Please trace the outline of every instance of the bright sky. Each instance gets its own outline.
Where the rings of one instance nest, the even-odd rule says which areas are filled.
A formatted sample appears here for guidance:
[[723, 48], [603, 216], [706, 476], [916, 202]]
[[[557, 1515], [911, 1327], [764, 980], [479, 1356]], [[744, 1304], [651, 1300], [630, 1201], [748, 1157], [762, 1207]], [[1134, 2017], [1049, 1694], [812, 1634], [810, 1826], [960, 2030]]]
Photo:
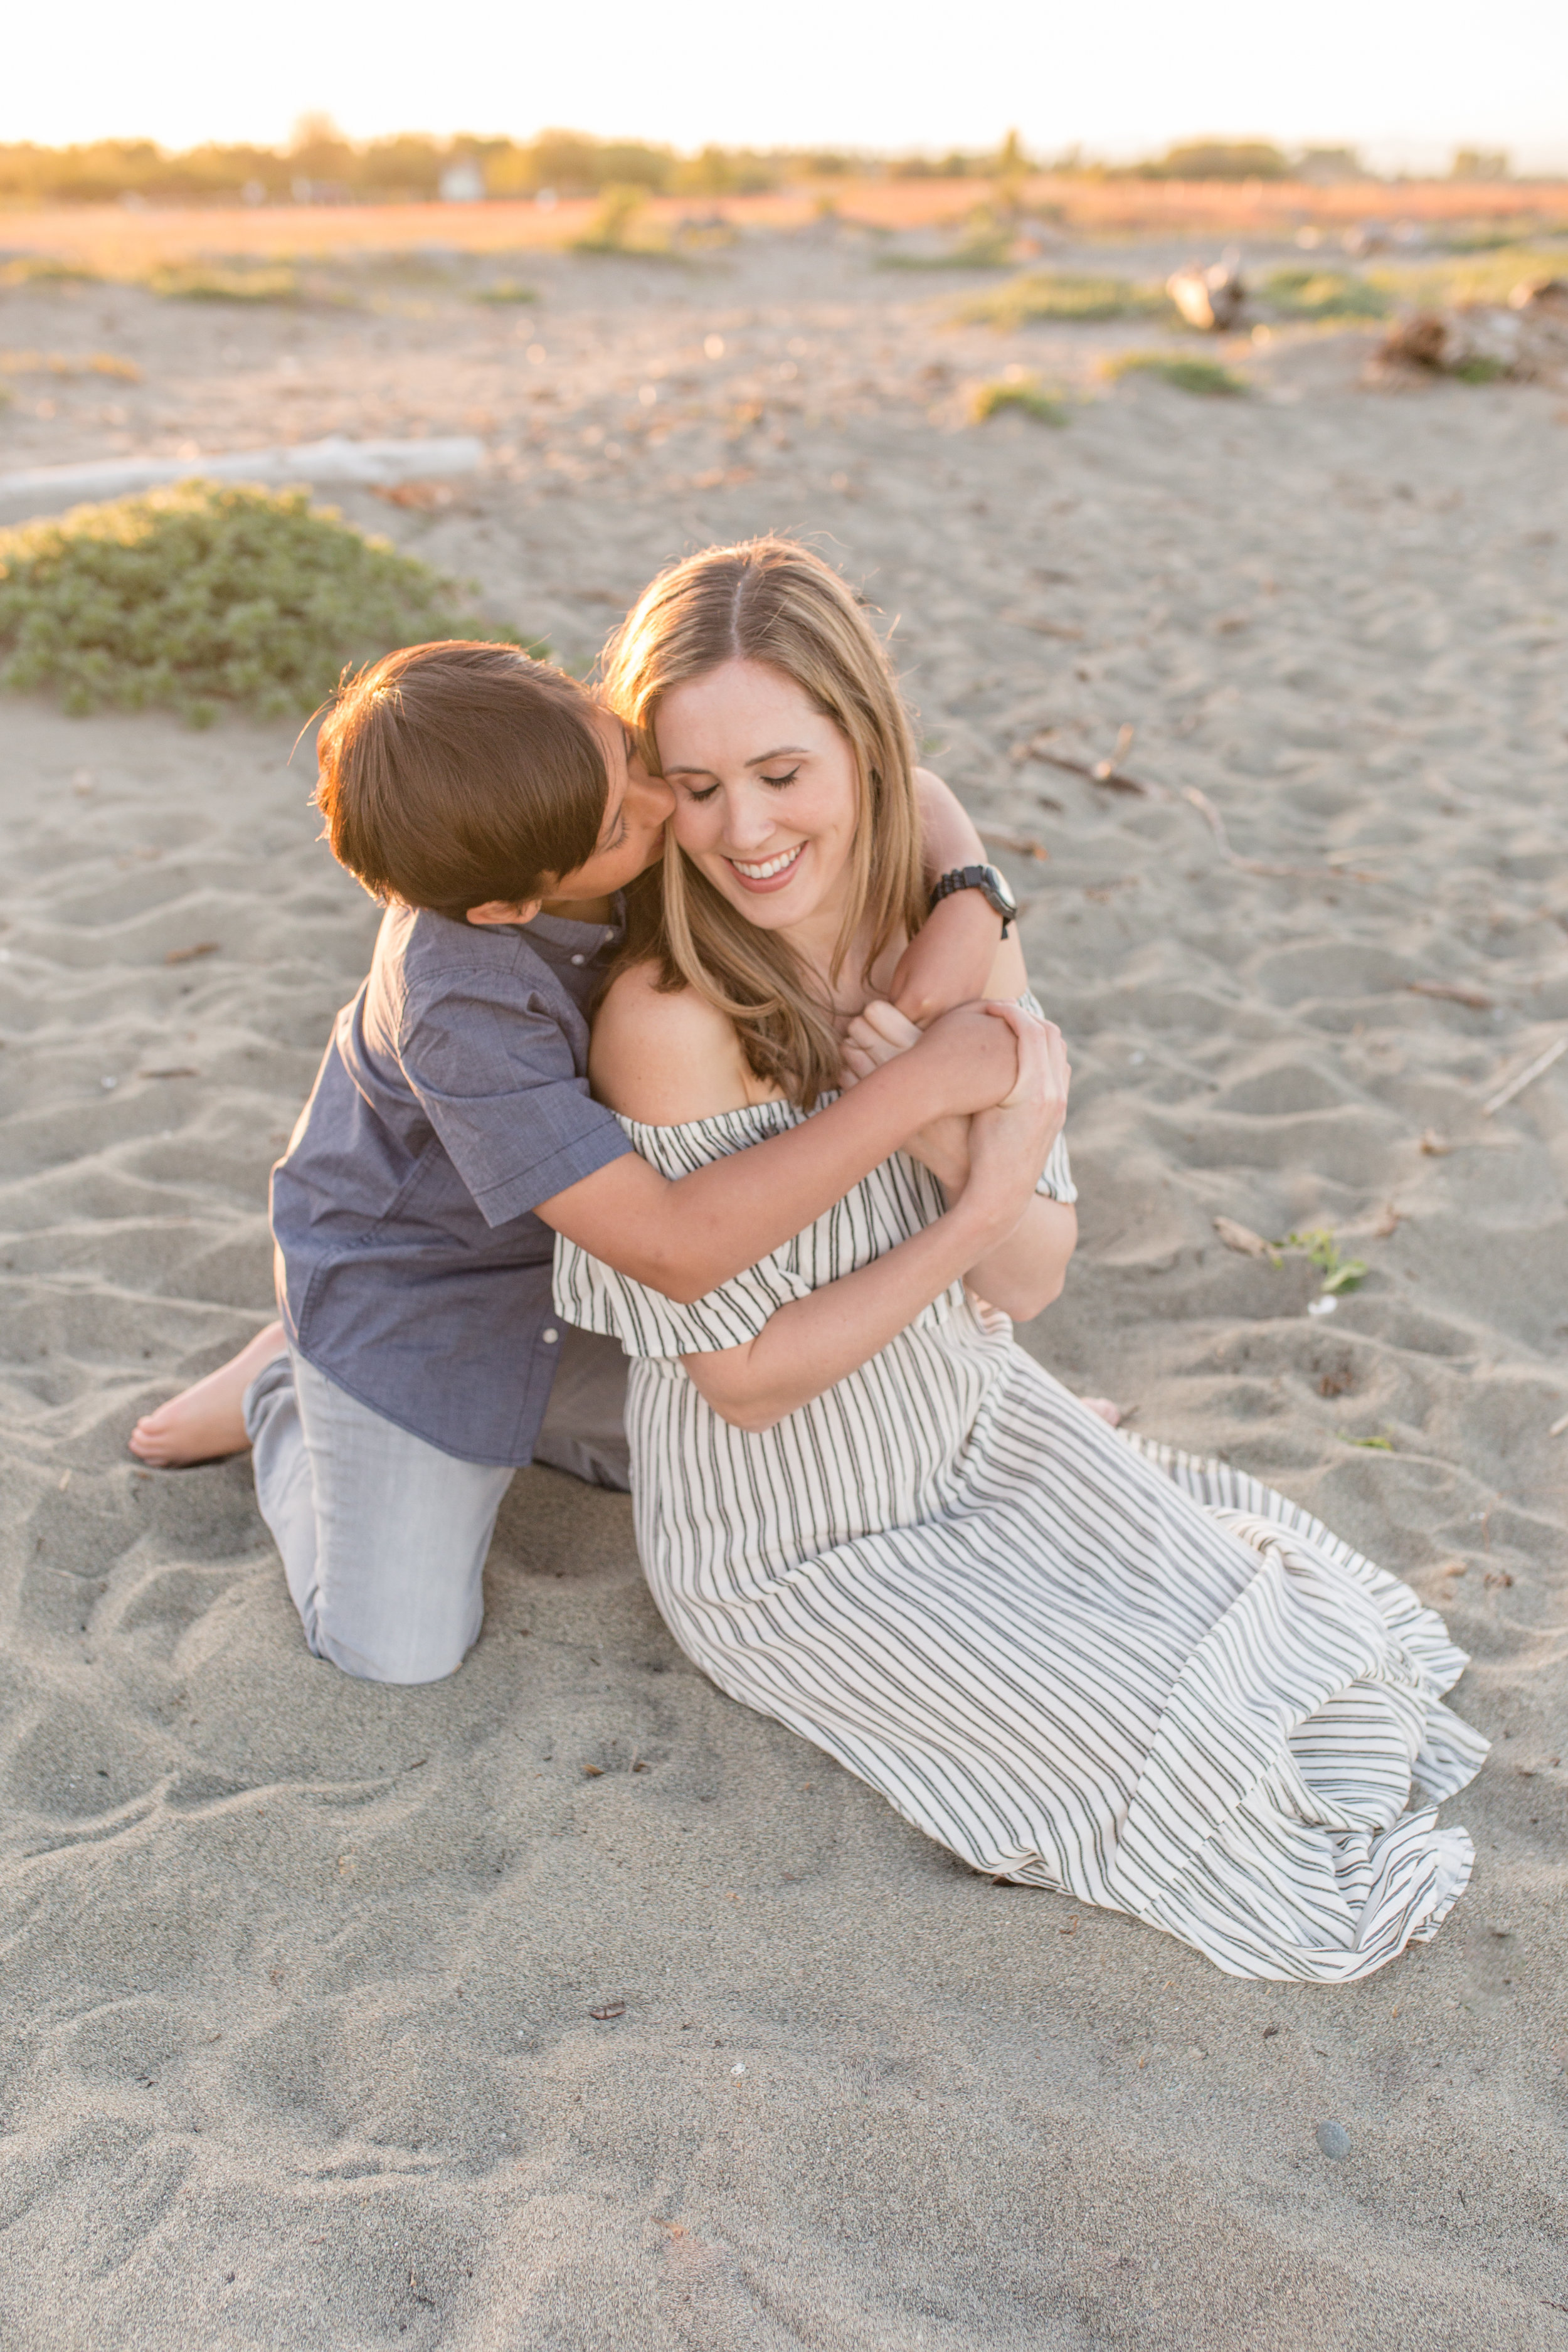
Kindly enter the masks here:
[[581, 0], [568, 6], [479, 0], [437, 12], [404, 0], [268, 0], [264, 7], [217, 7], [210, 0], [70, 0], [9, 17], [0, 91], [0, 139], [60, 143], [104, 135], [148, 134], [173, 147], [209, 139], [280, 142], [303, 110], [328, 111], [355, 138], [404, 129], [530, 133], [551, 124], [676, 143], [843, 144], [889, 150], [989, 144], [1015, 124], [1036, 152], [1081, 144], [1089, 152], [1124, 159], [1195, 134], [1265, 135], [1285, 143], [1356, 143], [1381, 164], [1443, 168], [1456, 144], [1507, 148], [1523, 170], [1568, 170], [1568, 7], [1542, 0], [1326, 0], [1310, 9], [1272, 0], [776, 0], [766, 7], [720, 0]]

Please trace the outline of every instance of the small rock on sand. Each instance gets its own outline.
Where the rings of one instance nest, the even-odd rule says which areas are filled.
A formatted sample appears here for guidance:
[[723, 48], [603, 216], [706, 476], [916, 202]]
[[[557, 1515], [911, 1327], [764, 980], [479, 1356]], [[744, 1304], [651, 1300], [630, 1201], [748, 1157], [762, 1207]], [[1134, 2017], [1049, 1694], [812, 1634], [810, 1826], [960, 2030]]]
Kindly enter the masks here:
[[1324, 2155], [1335, 2160], [1342, 2160], [1349, 2155], [1351, 2147], [1350, 2135], [1340, 2122], [1329, 2120], [1320, 2123], [1316, 2131], [1316, 2137], [1319, 2147]]

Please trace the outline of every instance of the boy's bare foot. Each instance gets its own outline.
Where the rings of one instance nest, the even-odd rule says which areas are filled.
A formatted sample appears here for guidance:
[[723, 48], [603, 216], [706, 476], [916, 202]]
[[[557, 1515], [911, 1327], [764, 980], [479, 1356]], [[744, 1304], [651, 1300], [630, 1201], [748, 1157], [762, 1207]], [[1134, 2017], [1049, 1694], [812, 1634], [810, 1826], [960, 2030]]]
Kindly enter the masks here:
[[1092, 1397], [1083, 1397], [1079, 1400], [1089, 1410], [1114, 1428], [1120, 1425], [1121, 1418], [1121, 1409], [1110, 1399]]
[[143, 1463], [155, 1467], [182, 1466], [240, 1452], [249, 1445], [242, 1414], [245, 1390], [266, 1365], [284, 1351], [287, 1343], [281, 1324], [274, 1320], [228, 1362], [138, 1422], [129, 1440], [130, 1450]]

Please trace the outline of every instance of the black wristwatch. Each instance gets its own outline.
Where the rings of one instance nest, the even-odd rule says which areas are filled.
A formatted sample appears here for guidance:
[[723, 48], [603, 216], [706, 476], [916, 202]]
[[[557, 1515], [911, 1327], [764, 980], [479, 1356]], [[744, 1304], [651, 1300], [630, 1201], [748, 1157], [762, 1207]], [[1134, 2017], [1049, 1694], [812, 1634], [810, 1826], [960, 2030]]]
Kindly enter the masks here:
[[1017, 918], [1017, 901], [1004, 876], [993, 865], [970, 865], [946, 873], [936, 881], [931, 892], [930, 907], [932, 910], [940, 901], [951, 894], [966, 889], [979, 889], [991, 908], [1002, 918], [1002, 939], [1007, 939], [1010, 925]]

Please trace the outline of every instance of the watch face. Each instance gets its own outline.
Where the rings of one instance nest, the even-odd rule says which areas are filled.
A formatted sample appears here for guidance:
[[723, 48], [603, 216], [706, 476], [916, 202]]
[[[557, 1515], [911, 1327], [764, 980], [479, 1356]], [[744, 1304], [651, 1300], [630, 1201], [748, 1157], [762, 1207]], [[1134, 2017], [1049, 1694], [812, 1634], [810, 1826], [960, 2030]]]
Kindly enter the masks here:
[[1016, 912], [1017, 902], [1015, 896], [1003, 876], [994, 867], [986, 867], [985, 871], [988, 887], [985, 894], [997, 909], [1010, 919]]

